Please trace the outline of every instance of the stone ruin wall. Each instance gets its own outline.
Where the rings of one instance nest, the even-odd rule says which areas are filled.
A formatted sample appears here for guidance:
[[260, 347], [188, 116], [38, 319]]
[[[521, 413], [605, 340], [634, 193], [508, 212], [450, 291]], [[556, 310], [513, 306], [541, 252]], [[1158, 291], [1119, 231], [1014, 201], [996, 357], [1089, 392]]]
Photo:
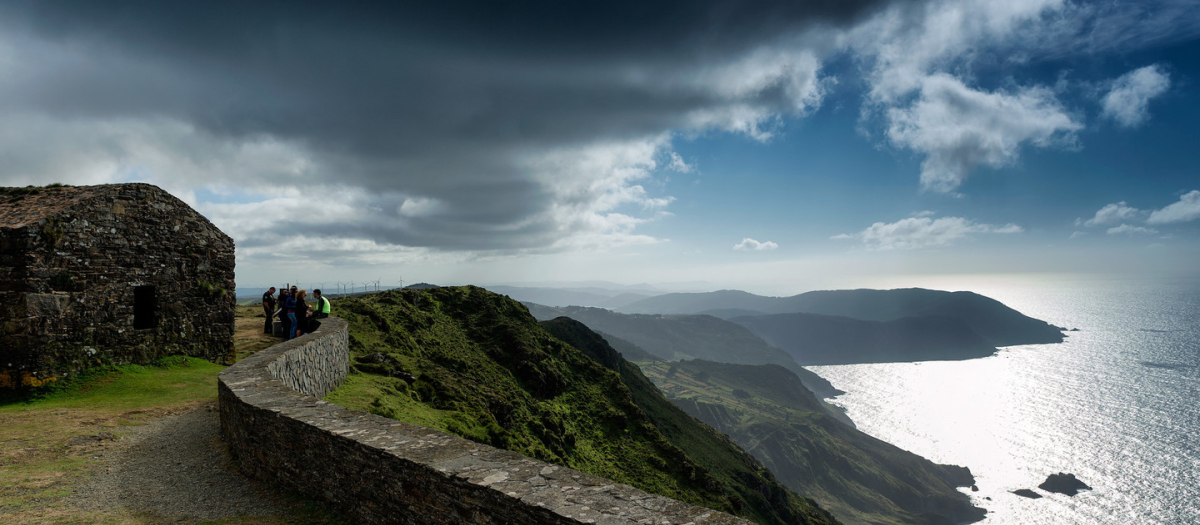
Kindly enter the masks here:
[[628, 525], [636, 524], [749, 525], [747, 521], [723, 513], [650, 494], [625, 485], [456, 437], [445, 433], [346, 408], [319, 399], [344, 381], [349, 367], [348, 324], [340, 318], [328, 318], [317, 332], [260, 351], [220, 373], [218, 381], [221, 434], [242, 471], [247, 475], [334, 505], [360, 524], [494, 524], [549, 525], [583, 524]]
[[[165, 191], [144, 183], [62, 189], [96, 194], [23, 227], [0, 228], [0, 338], [2, 382], [13, 383], [24, 380], [26, 386], [101, 364], [146, 363], [164, 355], [181, 354], [218, 361], [233, 352], [235, 286], [233, 241], [197, 212]], [[143, 285], [154, 285], [156, 328], [134, 328], [134, 289]]]

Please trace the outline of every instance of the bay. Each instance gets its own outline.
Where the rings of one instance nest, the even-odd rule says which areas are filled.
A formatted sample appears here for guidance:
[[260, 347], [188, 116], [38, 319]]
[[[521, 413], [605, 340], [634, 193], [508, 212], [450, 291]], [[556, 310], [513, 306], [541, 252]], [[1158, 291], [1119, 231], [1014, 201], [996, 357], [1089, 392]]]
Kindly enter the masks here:
[[[954, 290], [967, 289], [992, 297], [1026, 314], [1060, 326], [1076, 328], [1063, 344], [1006, 347], [994, 356], [975, 360], [808, 367], [847, 392], [831, 401], [844, 408], [861, 430], [935, 461], [968, 466], [977, 477], [978, 493], [962, 489], [990, 513], [984, 524], [1167, 524], [1200, 523], [1200, 282], [1053, 276], [921, 278], [892, 284]], [[1048, 475], [1060, 471], [1073, 473], [1094, 488], [1071, 497], [1035, 489]], [[1010, 492], [1026, 487], [1046, 497], [1028, 500]]]

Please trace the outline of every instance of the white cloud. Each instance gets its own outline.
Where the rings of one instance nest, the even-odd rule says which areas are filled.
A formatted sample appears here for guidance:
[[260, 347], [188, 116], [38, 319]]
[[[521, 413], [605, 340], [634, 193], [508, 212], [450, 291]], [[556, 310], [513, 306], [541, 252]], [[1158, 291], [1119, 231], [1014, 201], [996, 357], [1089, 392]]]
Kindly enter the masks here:
[[[1010, 87], [1020, 79], [1019, 66], [1033, 62], [1046, 63], [1072, 56], [1092, 57], [1105, 53], [1125, 53], [1148, 46], [1192, 39], [1200, 32], [1200, 3], [1192, 1], [1152, 0], [1137, 2], [1075, 2], [1068, 0], [931, 0], [914, 4], [897, 2], [849, 30], [839, 40], [860, 60], [869, 90], [863, 112], [864, 132], [872, 132], [873, 118], [883, 116], [884, 133], [893, 145], [925, 155], [920, 181], [926, 190], [952, 192], [977, 166], [1004, 167], [1019, 160], [1019, 146], [1028, 142], [1041, 147], [1061, 140], [1074, 145], [1073, 132], [1082, 128], [1083, 121], [1062, 108], [1055, 92], [1072, 87], [1067, 83], [1018, 89]], [[1170, 82], [1163, 70], [1155, 65], [1126, 75], [1111, 95], [1113, 115], [1129, 115], [1128, 122], [1138, 122], [1147, 101]], [[944, 88], [941, 94], [930, 92], [939, 75], [970, 86], [976, 97], [950, 96]], [[979, 82], [998, 70], [1010, 75], [990, 85]], [[1018, 110], [1012, 115], [997, 107], [1004, 102]], [[995, 125], [981, 124], [980, 119], [995, 119]], [[962, 86], [952, 86], [956, 92], [968, 93]]]
[[550, 207], [543, 213], [528, 220], [554, 226], [554, 235], [560, 237], [551, 244], [551, 251], [592, 247], [608, 248], [623, 245], [649, 244], [660, 241], [651, 236], [633, 234], [635, 226], [669, 215], [664, 212], [648, 216], [635, 216], [617, 209], [632, 205], [644, 211], [661, 209], [673, 201], [673, 197], [651, 197], [637, 181], [649, 178], [658, 165], [655, 160], [669, 144], [669, 135], [664, 135], [636, 140], [598, 142], [576, 147], [559, 148], [551, 152], [532, 154], [521, 163], [552, 197]]
[[843, 234], [832, 237], [834, 239], [859, 239], [870, 250], [915, 249], [950, 245], [973, 234], [1011, 234], [1024, 232], [1023, 228], [1015, 224], [999, 226], [978, 223], [961, 217], [946, 217], [935, 219], [927, 217], [911, 217], [892, 223], [877, 222], [857, 234]]
[[1103, 97], [1103, 114], [1126, 127], [1136, 127], [1144, 123], [1149, 117], [1148, 106], [1150, 99], [1166, 92], [1170, 85], [1169, 74], [1156, 64], [1137, 69], [1125, 74], [1114, 81], [1111, 90]]
[[1084, 237], [1088, 235], [1088, 233], [1083, 231], [1075, 231], [1070, 235], [1069, 239], [1075, 239]]
[[682, 173], [688, 173], [693, 172], [694, 166], [687, 164], [681, 156], [676, 152], [670, 152], [670, 162], [667, 169]]
[[896, 5], [855, 28], [848, 36], [849, 45], [861, 55], [870, 59], [868, 77], [871, 86], [870, 99], [882, 104], [893, 105], [908, 94], [920, 89], [931, 73], [940, 70], [945, 71], [959, 59], [969, 60], [985, 49], [1012, 47], [1014, 42], [1021, 46], [1030, 40], [1021, 33], [1028, 31], [1046, 33], [1054, 31], [1052, 24], [1039, 24], [1057, 17], [1067, 3], [1063, 0], [1014, 0], [999, 2], [992, 0], [936, 0], [912, 6]]
[[1096, 212], [1094, 217], [1085, 221], [1081, 219], [1076, 219], [1076, 225], [1080, 225], [1091, 227], [1122, 222], [1136, 218], [1141, 212], [1140, 210], [1130, 207], [1123, 201], [1106, 205]]
[[1194, 190], [1180, 197], [1180, 201], [1169, 205], [1162, 209], [1153, 211], [1147, 221], [1150, 224], [1162, 224], [1191, 221], [1200, 218], [1200, 190]]
[[1148, 235], [1157, 233], [1157, 230], [1149, 228], [1137, 226], [1133, 226], [1123, 223], [1123, 224], [1108, 229], [1106, 234], [1113, 235], [1118, 235], [1122, 234], [1129, 235]]
[[756, 50], [738, 60], [715, 67], [708, 68], [692, 78], [698, 86], [712, 90], [720, 96], [732, 100], [751, 98], [769, 89], [778, 89], [782, 91], [784, 101], [792, 110], [802, 115], [818, 108], [826, 91], [826, 82], [819, 75], [821, 61], [811, 50], [765, 47]]
[[992, 228], [989, 233], [1008, 234], [1021, 233], [1025, 230], [1020, 226], [1012, 223], [1006, 225]]
[[1040, 147], [1074, 143], [1074, 132], [1083, 127], [1069, 116], [1050, 90], [1038, 87], [1024, 88], [1012, 93], [979, 91], [971, 88], [958, 79], [946, 74], [934, 74], [922, 80], [920, 97], [910, 107], [888, 109], [888, 138], [895, 144], [925, 154], [920, 178], [923, 189], [946, 193], [953, 191], [963, 183], [974, 168], [981, 165], [998, 168], [1012, 164], [1018, 157], [1020, 145], [1027, 142]]
[[441, 203], [437, 199], [425, 198], [408, 198], [399, 206], [399, 213], [404, 216], [409, 217], [416, 217], [427, 216], [437, 211]]
[[936, 211], [930, 210], [925, 210], [921, 211], [913, 212], [912, 217], [930, 217], [936, 215]]
[[770, 250], [778, 249], [778, 244], [771, 241], [760, 242], [751, 238], [745, 238], [740, 242], [732, 247], [735, 250], [755, 251]]

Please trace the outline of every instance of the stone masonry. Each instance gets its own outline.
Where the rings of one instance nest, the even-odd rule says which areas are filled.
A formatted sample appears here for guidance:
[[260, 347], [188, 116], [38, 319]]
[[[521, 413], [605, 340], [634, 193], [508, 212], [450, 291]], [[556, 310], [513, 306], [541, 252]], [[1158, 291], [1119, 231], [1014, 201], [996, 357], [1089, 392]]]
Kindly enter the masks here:
[[264, 349], [220, 373], [218, 380], [221, 434], [245, 474], [335, 505], [360, 524], [498, 524], [531, 525], [602, 524], [745, 525], [750, 523], [723, 513], [650, 494], [631, 487], [426, 428], [352, 410], [319, 399], [342, 383], [349, 367], [348, 324], [340, 318], [328, 318], [317, 332]]
[[149, 184], [116, 184], [78, 187], [0, 188], [0, 387], [33, 386], [101, 364], [146, 363], [164, 355], [181, 354], [217, 361], [232, 352], [234, 321], [234, 242], [204, 217], [167, 192]]

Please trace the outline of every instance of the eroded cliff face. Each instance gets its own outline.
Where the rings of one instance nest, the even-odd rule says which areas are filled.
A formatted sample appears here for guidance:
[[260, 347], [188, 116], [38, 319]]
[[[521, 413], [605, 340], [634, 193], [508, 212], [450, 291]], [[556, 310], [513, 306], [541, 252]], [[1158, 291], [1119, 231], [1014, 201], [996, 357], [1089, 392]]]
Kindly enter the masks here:
[[99, 364], [146, 363], [164, 355], [181, 354], [217, 361], [232, 352], [234, 323], [234, 242], [191, 207], [164, 191], [148, 184], [122, 184], [114, 185], [0, 190], [0, 371], [15, 386], [31, 386]]
[[974, 484], [969, 470], [959, 466], [939, 465], [863, 433], [826, 414], [815, 397], [787, 370], [769, 365], [737, 365], [698, 361], [641, 363], [646, 375], [677, 405], [698, 419], [723, 431], [776, 474], [777, 478], [791, 489], [810, 496], [845, 523], [898, 523], [913, 524], [979, 521], [986, 511], [972, 506], [968, 497], [955, 489]]

